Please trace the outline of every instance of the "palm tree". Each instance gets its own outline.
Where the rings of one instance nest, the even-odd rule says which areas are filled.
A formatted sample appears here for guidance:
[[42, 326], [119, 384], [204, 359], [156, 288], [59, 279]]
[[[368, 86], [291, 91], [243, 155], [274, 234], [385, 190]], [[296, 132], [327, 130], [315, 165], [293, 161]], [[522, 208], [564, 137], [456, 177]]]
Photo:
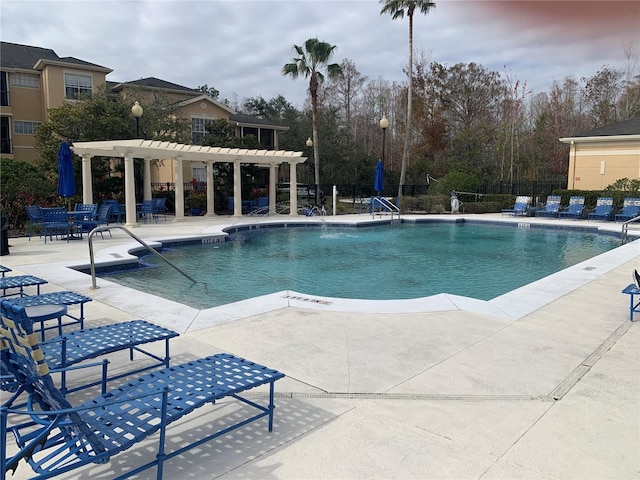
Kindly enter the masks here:
[[303, 76], [310, 79], [309, 84], [309, 90], [311, 98], [312, 116], [312, 130], [314, 154], [316, 204], [319, 204], [319, 186], [320, 182], [319, 171], [319, 149], [317, 119], [317, 105], [318, 87], [324, 80], [324, 70], [329, 78], [334, 78], [339, 76], [343, 73], [339, 64], [328, 64], [336, 48], [336, 46], [320, 41], [316, 37], [306, 40], [303, 47], [296, 45], [292, 46], [298, 56], [293, 58], [291, 63], [285, 64], [282, 70], [283, 76], [291, 76], [294, 80], [299, 76]]
[[424, 0], [379, 0], [383, 7], [380, 13], [381, 15], [387, 13], [391, 15], [392, 19], [403, 18], [405, 14], [405, 9], [409, 20], [409, 58], [408, 62], [409, 76], [407, 98], [407, 110], [405, 140], [404, 145], [400, 179], [399, 184], [398, 196], [401, 197], [406, 175], [411, 135], [412, 101], [412, 81], [413, 77], [412, 73], [413, 53], [413, 18], [415, 10], [419, 9], [421, 13], [426, 14], [436, 6], [435, 2]]

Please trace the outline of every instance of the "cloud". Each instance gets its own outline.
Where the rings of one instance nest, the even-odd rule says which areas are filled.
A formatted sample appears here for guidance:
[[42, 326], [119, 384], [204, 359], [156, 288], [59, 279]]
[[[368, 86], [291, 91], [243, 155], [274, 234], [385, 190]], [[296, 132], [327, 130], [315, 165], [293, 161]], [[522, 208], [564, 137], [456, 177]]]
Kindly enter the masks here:
[[[281, 93], [295, 105], [302, 106], [306, 96], [307, 82], [301, 79], [294, 81], [281, 75], [282, 66], [294, 56], [292, 46], [314, 37], [337, 46], [334, 61], [338, 63], [348, 57], [360, 72], [371, 80], [380, 78], [403, 83], [408, 51], [408, 20], [380, 14], [381, 5], [376, 0], [235, 0], [190, 1], [186, 0], [82, 1], [2, 0], [1, 40], [54, 49], [59, 56], [72, 56], [113, 69], [108, 79], [114, 81], [128, 81], [152, 76], [193, 88], [205, 84], [220, 89], [222, 98], [272, 97]], [[509, 71], [538, 92], [548, 90], [554, 80], [561, 81], [566, 75], [592, 76], [604, 65], [623, 69], [625, 65], [624, 41], [634, 40], [636, 55], [640, 46], [640, 2], [632, 1], [442, 1], [427, 15], [417, 13], [414, 20], [414, 47], [432, 60], [449, 65], [472, 61], [498, 72]]]

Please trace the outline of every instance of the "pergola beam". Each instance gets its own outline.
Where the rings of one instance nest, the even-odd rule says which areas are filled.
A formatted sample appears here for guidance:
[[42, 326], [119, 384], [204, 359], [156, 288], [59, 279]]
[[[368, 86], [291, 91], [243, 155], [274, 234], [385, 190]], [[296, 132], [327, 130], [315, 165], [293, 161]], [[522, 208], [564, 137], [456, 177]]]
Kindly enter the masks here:
[[[271, 177], [276, 174], [276, 167], [283, 163], [288, 163], [291, 167], [291, 192], [296, 192], [296, 166], [307, 159], [302, 152], [275, 150], [256, 150], [214, 147], [135, 139], [136, 140], [123, 140], [88, 142], [77, 142], [71, 147], [74, 152], [83, 158], [83, 199], [92, 198], [92, 186], [86, 179], [91, 179], [91, 163], [85, 160], [96, 156], [125, 158], [125, 163], [135, 158], [145, 159], [145, 165], [152, 159], [180, 159], [177, 163], [180, 169], [183, 161], [204, 162], [208, 167], [215, 163], [233, 163], [236, 175], [242, 163], [247, 163], [270, 166], [270, 187], [276, 183]], [[135, 211], [135, 189], [130, 178], [125, 184], [125, 199], [128, 225], [133, 225], [133, 219], [129, 212]], [[242, 203], [240, 181], [239, 177], [234, 183], [234, 200], [235, 208], [234, 215], [241, 215], [241, 207]], [[295, 193], [291, 199], [290, 215], [297, 215], [297, 199]], [[176, 187], [176, 195], [181, 194], [182, 198], [176, 200], [176, 208], [184, 204], [184, 192]], [[269, 188], [270, 206], [275, 204], [275, 189]], [[176, 212], [176, 220], [183, 217], [182, 212]], [[209, 188], [213, 186], [207, 182], [207, 192], [209, 197]], [[145, 167], [145, 176], [150, 173]], [[145, 178], [145, 183], [150, 182], [150, 178]]]

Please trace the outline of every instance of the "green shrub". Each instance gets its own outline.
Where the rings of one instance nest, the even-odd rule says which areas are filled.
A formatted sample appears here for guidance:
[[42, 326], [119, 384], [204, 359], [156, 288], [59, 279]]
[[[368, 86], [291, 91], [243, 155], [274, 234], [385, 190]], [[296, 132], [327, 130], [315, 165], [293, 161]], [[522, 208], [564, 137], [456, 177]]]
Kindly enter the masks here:
[[205, 192], [192, 192], [185, 198], [185, 205], [187, 209], [196, 208], [200, 208], [204, 212], [206, 212], [207, 204], [207, 197]]
[[461, 210], [465, 213], [477, 214], [488, 213], [500, 213], [504, 205], [500, 202], [492, 201], [480, 201], [478, 202], [463, 202]]
[[50, 179], [42, 167], [8, 158], [0, 158], [0, 209], [9, 219], [9, 230], [23, 229], [29, 218], [23, 208], [27, 205], [51, 206], [63, 200], [56, 193], [56, 180]]

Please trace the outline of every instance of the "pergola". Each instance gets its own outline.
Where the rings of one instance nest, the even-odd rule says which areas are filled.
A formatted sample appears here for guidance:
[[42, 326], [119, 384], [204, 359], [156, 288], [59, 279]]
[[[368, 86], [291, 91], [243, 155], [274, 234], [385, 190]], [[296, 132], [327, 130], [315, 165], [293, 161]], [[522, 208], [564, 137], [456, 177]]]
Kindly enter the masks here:
[[[93, 203], [91, 161], [92, 157], [115, 157], [124, 158], [125, 180], [126, 226], [135, 226], [137, 219], [136, 213], [135, 182], [133, 163], [134, 158], [144, 159], [144, 177], [143, 200], [151, 200], [151, 159], [167, 159], [175, 161], [175, 217], [177, 221], [184, 218], [184, 185], [182, 165], [184, 161], [205, 162], [207, 175], [207, 216], [214, 216], [213, 164], [218, 163], [232, 163], [234, 175], [234, 216], [242, 216], [241, 179], [241, 164], [257, 164], [269, 167], [269, 212], [275, 214], [277, 169], [280, 164], [287, 162], [290, 166], [290, 192], [296, 192], [297, 183], [296, 172], [297, 164], [304, 162], [307, 158], [302, 156], [302, 152], [271, 150], [255, 150], [212, 147], [135, 139], [91, 142], [77, 142], [70, 148], [82, 158], [83, 203]], [[290, 215], [297, 215], [297, 197], [295, 193], [290, 196]]]

